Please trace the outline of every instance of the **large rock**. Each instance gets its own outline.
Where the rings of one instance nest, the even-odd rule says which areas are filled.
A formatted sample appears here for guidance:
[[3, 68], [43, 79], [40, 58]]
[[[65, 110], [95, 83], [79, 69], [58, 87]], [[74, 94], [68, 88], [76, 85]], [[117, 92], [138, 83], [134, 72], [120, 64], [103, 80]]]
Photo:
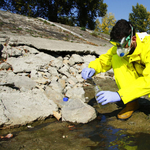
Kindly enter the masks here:
[[97, 114], [96, 116], [96, 112], [94, 108], [89, 105], [85, 103], [80, 100], [76, 99], [72, 100], [74, 99], [70, 99], [68, 102], [64, 102], [65, 104], [63, 105], [65, 105], [62, 109], [61, 114], [62, 112], [62, 120], [65, 121], [73, 122], [82, 123], [86, 123], [91, 121], [96, 118]]
[[73, 54], [70, 58], [69, 60], [69, 64], [72, 66], [77, 63], [83, 63], [84, 62], [82, 58], [78, 55], [77, 54]]
[[45, 53], [40, 53], [36, 55], [32, 54], [28, 55], [26, 55], [23, 57], [16, 58], [14, 57], [10, 57], [7, 59], [7, 63], [11, 64], [12, 65], [13, 71], [14, 73], [23, 72], [31, 72], [33, 70], [38, 69], [36, 68], [42, 65], [49, 64], [51, 60], [52, 61], [55, 58], [50, 55], [44, 54]]
[[[58, 109], [57, 105], [51, 100], [46, 97], [39, 89], [34, 89], [27, 92], [22, 92], [15, 90], [9, 93], [5, 91], [1, 92], [0, 95], [1, 99], [0, 104], [1, 112], [0, 117], [1, 115], [1, 124], [12, 125], [20, 124], [24, 124], [37, 120], [43, 119], [51, 115], [53, 115], [53, 111], [57, 111]], [[2, 107], [3, 105], [3, 109]]]
[[50, 52], [51, 51], [55, 51], [59, 52], [61, 51], [72, 52], [76, 53], [83, 52], [89, 54], [94, 54], [100, 55], [104, 53], [110, 48], [112, 47], [109, 43], [105, 46], [95, 46], [88, 44], [76, 43], [66, 42], [68, 41], [51, 40], [38, 37], [24, 36], [19, 36], [15, 35], [17, 36], [11, 36], [10, 40], [11, 44], [16, 43], [14, 44], [21, 45], [32, 45], [30, 46], [35, 47], [40, 50], [40, 49], [45, 50]]
[[9, 85], [14, 86], [14, 87], [19, 89], [22, 90], [31, 90], [36, 87], [36, 84], [33, 80], [26, 76], [20, 76], [15, 74], [11, 71], [0, 71], [0, 85]]

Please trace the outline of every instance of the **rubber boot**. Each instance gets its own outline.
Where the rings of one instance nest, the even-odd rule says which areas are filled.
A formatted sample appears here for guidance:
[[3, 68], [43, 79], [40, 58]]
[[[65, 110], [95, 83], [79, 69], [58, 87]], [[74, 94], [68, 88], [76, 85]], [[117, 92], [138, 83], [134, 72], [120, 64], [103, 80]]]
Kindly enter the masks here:
[[119, 113], [117, 116], [118, 119], [122, 120], [126, 120], [130, 118], [132, 116], [133, 112], [139, 108], [139, 104], [137, 100], [134, 101], [129, 103], [127, 103], [125, 108], [120, 112]]

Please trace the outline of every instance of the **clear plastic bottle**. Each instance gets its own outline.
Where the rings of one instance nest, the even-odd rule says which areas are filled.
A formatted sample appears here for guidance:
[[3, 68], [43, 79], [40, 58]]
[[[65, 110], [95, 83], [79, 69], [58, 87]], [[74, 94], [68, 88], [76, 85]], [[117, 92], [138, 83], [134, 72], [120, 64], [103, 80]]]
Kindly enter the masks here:
[[96, 96], [98, 92], [102, 91], [99, 85], [95, 85], [94, 87], [95, 95], [95, 99], [99, 98]]
[[[100, 86], [95, 84], [94, 87], [95, 96], [96, 102], [98, 97], [96, 96], [98, 92], [102, 91], [101, 90]], [[97, 102], [98, 103], [98, 107], [101, 107], [101, 104]]]
[[[94, 86], [95, 98], [97, 102], [97, 100], [98, 97], [96, 96], [98, 92], [102, 91], [101, 87], [95, 83], [94, 78], [93, 77], [89, 79], [90, 83]], [[98, 103], [98, 107], [103, 108], [107, 106], [108, 106], [108, 104], [104, 105], [100, 105], [102, 104], [100, 103], [96, 102]]]
[[[96, 102], [97, 100], [98, 97], [96, 96], [98, 92], [102, 91], [101, 87], [100, 86], [95, 84], [94, 86], [95, 96]], [[107, 103], [106, 105], [100, 105], [102, 104], [97, 102], [98, 103], [98, 107], [103, 108], [107, 107]]]

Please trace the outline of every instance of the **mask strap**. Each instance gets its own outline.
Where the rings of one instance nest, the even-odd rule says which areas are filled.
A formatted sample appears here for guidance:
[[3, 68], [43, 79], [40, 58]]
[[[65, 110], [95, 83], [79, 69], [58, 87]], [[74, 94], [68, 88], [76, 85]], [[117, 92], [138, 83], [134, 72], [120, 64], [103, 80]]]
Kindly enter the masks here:
[[130, 23], [131, 31], [131, 39], [129, 35], [126, 40], [129, 40], [128, 45], [129, 47], [131, 45], [131, 41], [133, 34], [133, 28]]

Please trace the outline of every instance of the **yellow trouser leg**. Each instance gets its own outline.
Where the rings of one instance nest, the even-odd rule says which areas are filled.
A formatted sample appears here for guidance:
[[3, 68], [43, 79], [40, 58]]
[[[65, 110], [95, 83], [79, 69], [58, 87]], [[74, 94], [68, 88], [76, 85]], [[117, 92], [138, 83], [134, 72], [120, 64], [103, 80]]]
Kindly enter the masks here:
[[[124, 87], [126, 87], [130, 86], [130, 85], [135, 79], [139, 77], [136, 71], [133, 66], [133, 64], [128, 62], [128, 58], [126, 57], [124, 57], [122, 58], [117, 55], [114, 55], [112, 59], [112, 65], [114, 72], [115, 80], [118, 87], [120, 89]], [[133, 112], [139, 108], [139, 104], [137, 100], [133, 101], [129, 103], [127, 103], [126, 107], [116, 116], [120, 119], [127, 119], [131, 116]]]

